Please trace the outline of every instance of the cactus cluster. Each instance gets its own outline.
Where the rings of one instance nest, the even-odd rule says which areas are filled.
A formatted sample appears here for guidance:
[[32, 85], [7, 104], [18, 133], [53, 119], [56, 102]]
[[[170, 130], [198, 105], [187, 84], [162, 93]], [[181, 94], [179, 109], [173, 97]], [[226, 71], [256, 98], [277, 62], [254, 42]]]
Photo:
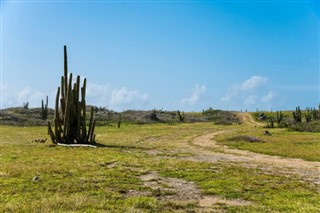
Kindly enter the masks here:
[[[93, 108], [91, 108], [91, 115], [88, 130], [86, 127], [86, 103], [85, 99], [86, 91], [86, 79], [84, 79], [82, 87], [80, 89], [80, 77], [78, 75], [75, 83], [72, 82], [72, 72], [68, 77], [67, 54], [67, 49], [64, 45], [64, 76], [61, 77], [61, 87], [58, 87], [56, 97], [55, 107], [54, 128], [53, 132], [50, 121], [48, 124], [48, 128], [49, 134], [53, 143], [74, 144], [72, 143], [85, 144], [95, 144], [95, 136], [94, 132], [95, 126], [95, 121], [93, 118]], [[61, 106], [59, 108], [59, 102]]]
[[44, 120], [46, 120], [48, 116], [48, 96], [46, 96], [46, 103], [45, 105], [43, 100], [42, 99], [41, 114], [41, 118]]
[[[304, 116], [307, 123], [313, 121], [311, 120], [317, 121], [315, 120], [320, 120], [320, 105], [319, 103], [319, 107], [318, 111], [316, 108], [308, 108], [308, 106], [304, 112]], [[297, 109], [295, 110], [297, 111], [293, 112], [293, 117], [296, 123], [301, 123], [302, 121], [302, 113], [299, 106], [295, 108]]]
[[296, 108], [295, 112], [293, 112], [293, 117], [295, 121], [295, 122], [300, 123], [301, 123], [302, 119], [302, 114], [299, 106], [297, 107]]
[[311, 114], [312, 112], [312, 116], [313, 120], [320, 120], [320, 103], [319, 106], [319, 110], [316, 110], [316, 108], [313, 108]]
[[308, 108], [306, 108], [305, 115], [306, 122], [310, 122], [312, 119], [312, 109]]

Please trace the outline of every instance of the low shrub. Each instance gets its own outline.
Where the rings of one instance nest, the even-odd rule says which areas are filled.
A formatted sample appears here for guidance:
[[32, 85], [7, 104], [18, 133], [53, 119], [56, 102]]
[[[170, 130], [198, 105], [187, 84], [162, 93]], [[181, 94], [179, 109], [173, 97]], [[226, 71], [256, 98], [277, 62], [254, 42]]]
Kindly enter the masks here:
[[239, 135], [240, 136], [235, 136], [231, 138], [228, 138], [227, 141], [232, 141], [239, 142], [237, 141], [252, 142], [264, 142], [264, 141], [258, 138], [253, 136]]
[[320, 132], [320, 121], [310, 121], [312, 122], [295, 123], [291, 123], [288, 127], [289, 130], [303, 132]]

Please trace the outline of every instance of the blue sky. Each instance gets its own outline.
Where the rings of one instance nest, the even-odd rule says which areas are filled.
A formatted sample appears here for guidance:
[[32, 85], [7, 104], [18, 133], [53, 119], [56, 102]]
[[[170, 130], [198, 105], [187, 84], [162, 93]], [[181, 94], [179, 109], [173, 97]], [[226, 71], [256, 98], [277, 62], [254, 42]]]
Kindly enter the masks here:
[[317, 107], [320, 101], [320, 76], [319, 72], [320, 4], [316, 1], [153, 1], [1, 1], [1, 108], [19, 106], [28, 101], [31, 107], [39, 107], [43, 98], [49, 94], [49, 105], [54, 106], [55, 95], [63, 70], [63, 44], [68, 46], [69, 69], [73, 74], [88, 78], [87, 103], [120, 111], [128, 109], [153, 109], [197, 111], [210, 107], [229, 110], [271, 110], [293, 109], [299, 105], [303, 107]]

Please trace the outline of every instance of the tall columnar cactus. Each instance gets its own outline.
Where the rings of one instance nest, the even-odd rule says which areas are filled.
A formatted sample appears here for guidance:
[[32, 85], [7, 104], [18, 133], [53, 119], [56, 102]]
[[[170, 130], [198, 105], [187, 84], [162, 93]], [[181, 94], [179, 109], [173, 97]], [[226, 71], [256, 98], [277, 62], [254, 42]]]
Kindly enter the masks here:
[[94, 132], [95, 126], [95, 121], [93, 118], [93, 106], [91, 110], [89, 125], [88, 130], [86, 127], [86, 103], [85, 99], [86, 91], [86, 79], [84, 79], [82, 87], [80, 87], [80, 76], [77, 76], [75, 84], [72, 81], [72, 72], [68, 77], [67, 54], [67, 49], [64, 45], [64, 76], [61, 77], [61, 86], [57, 90], [55, 106], [54, 131], [52, 129], [50, 121], [48, 124], [48, 131], [53, 143], [58, 143], [71, 144], [75, 143], [82, 144], [95, 144], [95, 136]]
[[308, 108], [306, 108], [305, 115], [306, 122], [310, 122], [312, 118], [312, 109]]
[[297, 111], [293, 112], [293, 115], [295, 122], [300, 123], [301, 123], [302, 119], [302, 115], [299, 105], [297, 108], [296, 106], [296, 110]]
[[46, 96], [46, 103], [45, 105], [43, 100], [42, 99], [41, 117], [43, 120], [46, 120], [48, 116], [48, 96]]
[[283, 115], [281, 111], [279, 113], [277, 110], [277, 119], [278, 127], [283, 119]]

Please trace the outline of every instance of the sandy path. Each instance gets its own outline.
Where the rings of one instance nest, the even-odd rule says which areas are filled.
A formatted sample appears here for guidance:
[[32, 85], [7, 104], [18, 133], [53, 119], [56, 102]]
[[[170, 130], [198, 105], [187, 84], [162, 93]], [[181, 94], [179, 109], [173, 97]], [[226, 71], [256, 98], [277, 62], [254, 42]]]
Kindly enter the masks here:
[[[320, 162], [316, 162], [306, 161], [301, 159], [287, 158], [277, 156], [273, 156], [251, 152], [246, 150], [241, 150], [229, 148], [229, 147], [217, 144], [214, 139], [217, 135], [226, 133], [226, 131], [216, 131], [218, 132], [211, 133], [194, 138], [189, 144], [188, 150], [192, 152], [197, 154], [189, 159], [202, 161], [207, 162], [215, 162], [219, 161], [230, 162], [235, 162], [243, 164], [247, 167], [258, 168], [263, 168], [264, 171], [272, 173], [279, 173], [289, 175], [296, 175], [302, 179], [316, 184], [320, 184]], [[239, 113], [242, 120], [245, 124], [250, 125], [257, 125], [261, 126], [262, 124], [255, 122], [249, 113]]]
[[241, 123], [248, 124], [249, 124], [257, 126], [262, 126], [265, 124], [260, 123], [255, 121], [252, 116], [248, 113], [243, 113], [245, 112], [239, 113], [241, 112], [237, 113], [236, 113], [238, 118], [243, 122]]

